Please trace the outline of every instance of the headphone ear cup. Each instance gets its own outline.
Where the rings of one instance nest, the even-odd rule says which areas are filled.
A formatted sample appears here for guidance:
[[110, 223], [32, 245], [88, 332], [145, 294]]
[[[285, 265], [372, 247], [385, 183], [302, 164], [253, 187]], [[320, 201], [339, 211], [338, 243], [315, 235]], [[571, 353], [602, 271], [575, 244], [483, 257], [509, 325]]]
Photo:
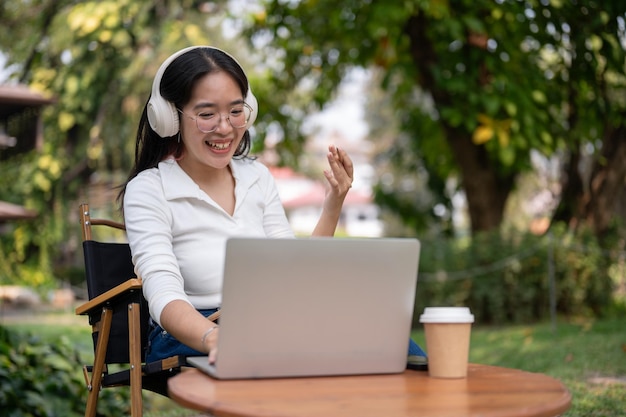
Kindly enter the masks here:
[[252, 126], [256, 119], [258, 114], [258, 103], [256, 98], [252, 92], [250, 87], [248, 85], [248, 92], [245, 101], [251, 108], [252, 109], [250, 115], [250, 117], [246, 126], [247, 130], [248, 129]]
[[150, 126], [160, 137], [164, 138], [171, 137], [177, 134], [179, 130], [179, 116], [176, 107], [171, 103], [163, 98], [160, 93], [160, 84], [164, 73], [167, 68], [174, 59], [188, 51], [198, 48], [198, 46], [192, 46], [180, 50], [169, 57], [162, 63], [157, 72], [153, 81], [151, 96], [147, 105], [147, 115]]
[[148, 120], [151, 127], [158, 135], [164, 138], [173, 136], [177, 134], [179, 129], [179, 118], [178, 113], [174, 105], [163, 98], [159, 95], [158, 97], [151, 97], [148, 104], [147, 111]]

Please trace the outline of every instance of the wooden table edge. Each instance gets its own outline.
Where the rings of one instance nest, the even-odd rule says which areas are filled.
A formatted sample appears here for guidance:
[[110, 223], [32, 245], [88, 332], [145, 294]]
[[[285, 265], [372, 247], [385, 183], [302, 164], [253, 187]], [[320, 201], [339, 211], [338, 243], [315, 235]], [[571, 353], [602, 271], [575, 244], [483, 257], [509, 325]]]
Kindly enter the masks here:
[[[522, 417], [552, 417], [559, 416], [569, 410], [571, 406], [572, 397], [569, 388], [558, 379], [543, 373], [527, 371], [513, 368], [508, 368], [490, 365], [474, 364], [469, 364], [470, 367], [507, 369], [509, 371], [540, 375], [546, 378], [553, 380], [558, 383], [562, 390], [561, 398], [551, 403], [549, 408], [541, 407], [535, 407], [527, 409], [525, 414], [514, 413], [510, 414], [511, 416]], [[172, 388], [172, 380], [182, 375], [178, 374], [168, 380], [168, 394], [171, 399], [181, 406], [189, 409], [211, 414], [213, 417], [221, 417], [242, 416], [241, 412], [231, 409], [221, 402], [215, 402], [213, 407], [204, 407], [185, 397], [185, 393]], [[183, 368], [182, 373], [189, 372], [200, 375], [209, 380], [217, 382], [227, 382], [214, 379], [195, 368], [190, 367], [188, 368]], [[408, 370], [404, 372], [423, 372]], [[219, 409], [214, 406], [219, 404]]]

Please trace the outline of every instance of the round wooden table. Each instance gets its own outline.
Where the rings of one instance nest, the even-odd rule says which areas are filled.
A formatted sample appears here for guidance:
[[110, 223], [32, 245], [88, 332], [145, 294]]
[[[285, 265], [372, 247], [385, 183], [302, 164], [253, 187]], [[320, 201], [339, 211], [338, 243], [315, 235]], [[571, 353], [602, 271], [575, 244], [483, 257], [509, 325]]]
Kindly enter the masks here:
[[444, 417], [478, 416], [489, 417], [543, 417], [559, 415], [569, 408], [571, 400], [570, 393], [562, 383], [547, 375], [506, 368], [474, 364], [470, 364], [467, 379], [440, 379], [430, 378], [427, 372], [408, 370], [401, 374], [250, 380], [216, 380], [195, 369], [187, 369], [168, 381], [170, 397], [182, 406], [210, 413], [217, 417], [225, 416], [272, 417], [390, 417], [413, 416]]

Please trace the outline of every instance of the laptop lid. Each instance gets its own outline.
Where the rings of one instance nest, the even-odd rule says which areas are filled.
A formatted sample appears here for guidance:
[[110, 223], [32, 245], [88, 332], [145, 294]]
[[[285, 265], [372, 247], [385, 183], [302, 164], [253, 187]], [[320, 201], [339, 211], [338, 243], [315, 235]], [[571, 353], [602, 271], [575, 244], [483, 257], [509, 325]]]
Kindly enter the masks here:
[[289, 239], [231, 238], [227, 243], [218, 347], [218, 358], [214, 366], [209, 366], [205, 357], [187, 359], [193, 364], [216, 378], [226, 379], [390, 373], [402, 372], [406, 368], [408, 346], [413, 314], [420, 246], [416, 239], [363, 239], [323, 238]]

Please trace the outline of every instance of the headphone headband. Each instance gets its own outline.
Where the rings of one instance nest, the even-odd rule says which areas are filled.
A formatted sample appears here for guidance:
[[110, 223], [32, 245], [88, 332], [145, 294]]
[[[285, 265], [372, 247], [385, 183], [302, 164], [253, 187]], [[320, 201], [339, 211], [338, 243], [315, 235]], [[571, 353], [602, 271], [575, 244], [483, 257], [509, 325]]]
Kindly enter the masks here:
[[[160, 136], [164, 138], [173, 136], [177, 134], [179, 130], [179, 115], [174, 104], [168, 101], [161, 96], [160, 89], [161, 80], [165, 71], [175, 59], [187, 52], [196, 49], [207, 48], [219, 51], [225, 54], [233, 60], [241, 69], [245, 73], [242, 67], [234, 57], [221, 49], [210, 46], [192, 46], [180, 50], [176, 52], [169, 57], [162, 63], [157, 72], [153, 81], [151, 95], [147, 105], [147, 114], [149, 123], [152, 129]], [[258, 110], [258, 104], [256, 98], [253, 94], [248, 83], [248, 92], [245, 101], [252, 109], [246, 128], [249, 128], [254, 122], [257, 116]]]

